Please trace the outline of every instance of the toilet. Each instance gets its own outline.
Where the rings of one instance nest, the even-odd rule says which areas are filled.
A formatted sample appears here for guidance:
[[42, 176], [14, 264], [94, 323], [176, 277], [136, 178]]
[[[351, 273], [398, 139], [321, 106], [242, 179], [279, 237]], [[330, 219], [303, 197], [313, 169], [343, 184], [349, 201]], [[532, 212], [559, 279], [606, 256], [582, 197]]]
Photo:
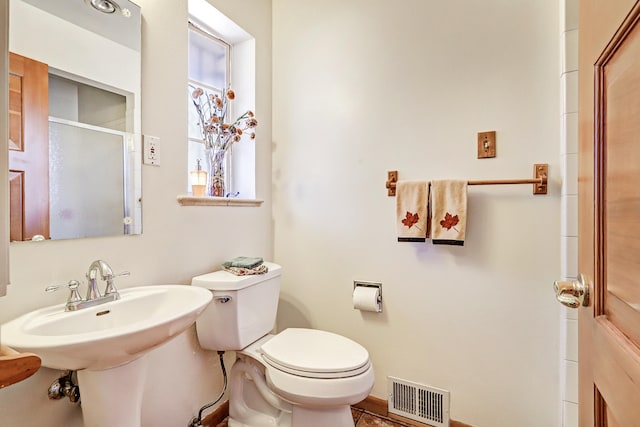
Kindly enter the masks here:
[[348, 338], [326, 331], [302, 328], [288, 328], [277, 334], [271, 333], [275, 323], [280, 287], [281, 267], [273, 263], [265, 262], [269, 272], [259, 275], [237, 276], [223, 270], [194, 277], [191, 285], [209, 289], [213, 295], [212, 301], [196, 321], [197, 336], [201, 347], [208, 350], [235, 351], [237, 356], [229, 377], [229, 427], [354, 427], [350, 406], [367, 397], [374, 384], [374, 372], [366, 349]]

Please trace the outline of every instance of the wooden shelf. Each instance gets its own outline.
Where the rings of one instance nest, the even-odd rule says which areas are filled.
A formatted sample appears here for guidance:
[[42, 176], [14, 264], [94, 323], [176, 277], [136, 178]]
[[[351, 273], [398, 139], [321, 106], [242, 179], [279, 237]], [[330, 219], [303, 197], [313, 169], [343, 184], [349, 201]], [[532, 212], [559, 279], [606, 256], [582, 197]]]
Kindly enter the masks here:
[[21, 381], [33, 375], [41, 366], [41, 359], [36, 355], [32, 353], [20, 353], [6, 346], [0, 345], [0, 389]]

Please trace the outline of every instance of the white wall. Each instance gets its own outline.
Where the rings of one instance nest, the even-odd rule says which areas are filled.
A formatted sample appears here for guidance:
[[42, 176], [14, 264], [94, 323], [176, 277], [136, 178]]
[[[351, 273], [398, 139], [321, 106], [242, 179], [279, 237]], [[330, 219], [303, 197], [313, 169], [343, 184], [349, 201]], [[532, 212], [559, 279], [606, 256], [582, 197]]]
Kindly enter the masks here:
[[[561, 423], [559, 328], [562, 313], [550, 286], [560, 275], [560, 97], [559, 4], [557, 0], [424, 1], [356, 0], [273, 0], [274, 193], [275, 259], [285, 267], [278, 327], [308, 325], [340, 333], [358, 341], [368, 349], [376, 371], [375, 396], [386, 399], [386, 377], [390, 375], [451, 390], [451, 418], [480, 427], [557, 426]], [[548, 196], [532, 196], [530, 186], [470, 187], [467, 238], [464, 248], [395, 242], [395, 198], [386, 197], [386, 170], [398, 170], [401, 179], [461, 178], [484, 179], [531, 177], [533, 163], [550, 163], [551, 184]], [[354, 279], [383, 282], [384, 313], [362, 313], [351, 308], [351, 291]], [[497, 159], [476, 160], [476, 132], [496, 129], [498, 138]]]
[[[47, 294], [43, 291], [47, 285], [82, 279], [91, 261], [99, 258], [107, 261], [115, 271], [131, 270], [131, 276], [117, 279], [121, 288], [139, 285], [167, 283], [188, 284], [193, 276], [217, 269], [222, 261], [238, 255], [256, 255], [272, 258], [271, 175], [271, 5], [269, 1], [251, 0], [243, 3], [216, 1], [222, 10], [254, 36], [260, 52], [256, 59], [256, 114], [261, 120], [256, 141], [257, 170], [256, 175], [256, 196], [266, 202], [260, 207], [179, 207], [175, 197], [185, 192], [187, 176], [184, 171], [187, 159], [187, 103], [184, 97], [187, 83], [187, 0], [137, 0], [142, 9], [143, 52], [142, 57], [142, 132], [161, 138], [162, 166], [143, 168], [143, 234], [138, 236], [32, 243], [11, 243], [10, 248], [11, 284], [5, 297], [0, 299], [0, 324], [35, 308], [66, 301], [66, 292]], [[174, 426], [186, 425], [199, 408], [217, 395], [222, 383], [215, 352], [205, 352], [198, 349], [193, 329], [147, 356], [151, 365], [143, 410], [143, 425]], [[52, 425], [81, 426], [80, 410], [66, 401], [47, 401], [46, 389], [60, 372], [43, 368], [30, 379], [0, 391], [0, 424], [10, 426]]]

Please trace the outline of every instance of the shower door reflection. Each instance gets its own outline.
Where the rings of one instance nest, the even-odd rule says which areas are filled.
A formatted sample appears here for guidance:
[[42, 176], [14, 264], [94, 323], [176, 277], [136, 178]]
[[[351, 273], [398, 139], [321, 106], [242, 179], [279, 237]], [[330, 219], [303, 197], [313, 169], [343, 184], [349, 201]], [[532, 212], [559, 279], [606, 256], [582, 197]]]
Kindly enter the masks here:
[[134, 135], [110, 129], [49, 117], [50, 231], [51, 239], [63, 239], [132, 234], [139, 234], [141, 230], [141, 207], [139, 199], [139, 181], [132, 179], [131, 172], [138, 167], [133, 160], [136, 143]]

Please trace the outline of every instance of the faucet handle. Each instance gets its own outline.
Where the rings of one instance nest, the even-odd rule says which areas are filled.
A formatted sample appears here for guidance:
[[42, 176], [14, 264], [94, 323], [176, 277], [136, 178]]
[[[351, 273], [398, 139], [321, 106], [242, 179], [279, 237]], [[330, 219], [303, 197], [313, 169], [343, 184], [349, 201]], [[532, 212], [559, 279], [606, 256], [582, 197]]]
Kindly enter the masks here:
[[119, 297], [118, 291], [115, 286], [114, 283], [113, 279], [116, 277], [125, 276], [129, 276], [131, 272], [127, 271], [125, 271], [115, 274], [114, 274], [109, 277], [107, 277], [107, 283], [104, 294], [105, 296], [111, 294], [116, 294], [116, 299], [120, 298]]
[[113, 278], [123, 276], [129, 276], [131, 273], [128, 271], [125, 271], [115, 274], [112, 276]]
[[79, 294], [78, 288], [80, 284], [77, 280], [70, 280], [67, 284], [63, 285], [52, 285], [45, 288], [45, 292], [53, 292], [57, 290], [62, 287], [67, 286], [70, 291], [70, 294], [67, 303], [76, 302], [83, 300], [82, 299]]
[[68, 282], [68, 287], [70, 291], [70, 295], [68, 301], [66, 302], [77, 302], [82, 300], [78, 290], [80, 283], [76, 280], [72, 280]]

